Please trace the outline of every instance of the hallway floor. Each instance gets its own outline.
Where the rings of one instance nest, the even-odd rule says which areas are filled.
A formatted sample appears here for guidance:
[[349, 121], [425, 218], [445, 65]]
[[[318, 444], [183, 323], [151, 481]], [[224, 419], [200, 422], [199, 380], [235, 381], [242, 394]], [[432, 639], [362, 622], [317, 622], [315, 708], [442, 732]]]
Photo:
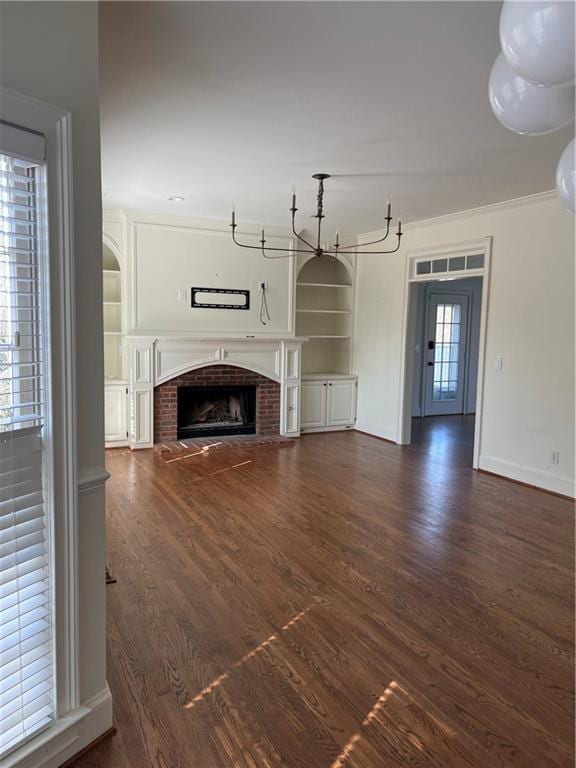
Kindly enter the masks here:
[[427, 454], [428, 460], [449, 463], [455, 466], [472, 467], [473, 457], [475, 418], [475, 414], [465, 415], [433, 416], [412, 419], [412, 439], [411, 448], [420, 452]]
[[402, 448], [356, 432], [307, 435], [290, 447], [264, 446], [198, 454], [170, 464], [155, 451], [109, 451], [108, 520], [109, 564], [118, 582], [107, 587], [109, 627], [109, 681], [113, 695], [117, 732], [76, 763], [79, 768], [482, 768], [568, 768], [573, 765], [574, 533], [573, 505], [570, 501], [462, 467], [465, 439], [449, 440], [454, 421], [428, 420], [413, 446]]

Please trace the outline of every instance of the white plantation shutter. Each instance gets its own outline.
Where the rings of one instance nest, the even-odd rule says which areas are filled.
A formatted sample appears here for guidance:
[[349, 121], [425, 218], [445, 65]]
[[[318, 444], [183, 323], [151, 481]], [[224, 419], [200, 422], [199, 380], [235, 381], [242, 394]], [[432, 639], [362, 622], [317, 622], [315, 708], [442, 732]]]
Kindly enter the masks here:
[[0, 125], [0, 167], [0, 759], [53, 721], [55, 709], [53, 641], [53, 607], [51, 589], [50, 530], [46, 490], [48, 483], [44, 399], [45, 383], [43, 349], [43, 283], [39, 252], [37, 202], [37, 176], [43, 144], [42, 138]]

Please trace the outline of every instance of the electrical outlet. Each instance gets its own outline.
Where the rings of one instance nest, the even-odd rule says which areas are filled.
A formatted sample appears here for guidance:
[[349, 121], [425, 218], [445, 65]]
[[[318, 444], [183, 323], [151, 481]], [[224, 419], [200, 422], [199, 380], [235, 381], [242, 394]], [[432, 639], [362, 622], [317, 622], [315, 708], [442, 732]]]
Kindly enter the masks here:
[[554, 448], [551, 452], [551, 464], [556, 466], [559, 465], [560, 461], [560, 454], [559, 450], [555, 449]]
[[497, 371], [501, 371], [503, 367], [503, 359], [501, 356], [497, 356], [495, 362], [495, 368]]

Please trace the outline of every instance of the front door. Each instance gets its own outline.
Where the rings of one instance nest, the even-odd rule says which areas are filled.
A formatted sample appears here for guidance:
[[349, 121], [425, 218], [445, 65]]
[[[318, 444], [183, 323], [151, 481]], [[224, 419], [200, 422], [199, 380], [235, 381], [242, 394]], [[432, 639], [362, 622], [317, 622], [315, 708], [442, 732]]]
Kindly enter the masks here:
[[466, 367], [466, 346], [468, 323], [468, 312], [469, 300], [467, 295], [434, 293], [429, 292], [427, 304], [427, 331], [425, 355], [425, 404], [424, 415], [457, 414], [463, 413]]

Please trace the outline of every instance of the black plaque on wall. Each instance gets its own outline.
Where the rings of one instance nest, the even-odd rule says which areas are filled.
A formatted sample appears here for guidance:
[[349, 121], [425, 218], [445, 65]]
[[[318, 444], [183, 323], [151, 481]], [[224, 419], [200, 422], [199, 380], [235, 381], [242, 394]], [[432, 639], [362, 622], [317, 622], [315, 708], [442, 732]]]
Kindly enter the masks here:
[[[207, 308], [237, 310], [250, 310], [250, 291], [241, 289], [229, 289], [198, 287], [191, 287], [191, 308]], [[214, 295], [214, 300], [204, 294]]]

